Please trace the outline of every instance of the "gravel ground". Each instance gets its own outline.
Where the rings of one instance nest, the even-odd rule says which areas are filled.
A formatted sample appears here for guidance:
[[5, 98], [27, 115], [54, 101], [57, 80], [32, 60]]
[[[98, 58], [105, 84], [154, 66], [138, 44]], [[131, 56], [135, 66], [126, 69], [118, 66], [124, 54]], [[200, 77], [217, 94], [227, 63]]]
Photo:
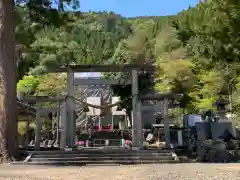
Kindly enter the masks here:
[[240, 164], [158, 164], [160, 165], [155, 164], [153, 165], [145, 165], [123, 166], [99, 166], [77, 167], [60, 167], [38, 166], [16, 165], [0, 165], [0, 180], [66, 180], [64, 179], [71, 180], [231, 180], [240, 180]]

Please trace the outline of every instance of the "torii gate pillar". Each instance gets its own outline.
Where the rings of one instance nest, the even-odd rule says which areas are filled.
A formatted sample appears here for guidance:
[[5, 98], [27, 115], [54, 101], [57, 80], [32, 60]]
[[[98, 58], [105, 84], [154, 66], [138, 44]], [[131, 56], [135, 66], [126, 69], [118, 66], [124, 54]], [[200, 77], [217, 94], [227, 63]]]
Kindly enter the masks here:
[[76, 129], [76, 120], [74, 116], [75, 107], [74, 94], [74, 73], [71, 68], [70, 68], [67, 73], [67, 99], [66, 103], [67, 111], [67, 122], [66, 127], [67, 131], [66, 133], [67, 139], [66, 146], [70, 148], [74, 147], [75, 143]]
[[132, 70], [132, 109], [133, 107], [132, 112], [132, 148], [135, 149], [140, 149], [142, 146], [142, 119], [141, 108], [142, 110], [141, 104], [141, 100], [138, 99], [138, 73], [136, 69]]

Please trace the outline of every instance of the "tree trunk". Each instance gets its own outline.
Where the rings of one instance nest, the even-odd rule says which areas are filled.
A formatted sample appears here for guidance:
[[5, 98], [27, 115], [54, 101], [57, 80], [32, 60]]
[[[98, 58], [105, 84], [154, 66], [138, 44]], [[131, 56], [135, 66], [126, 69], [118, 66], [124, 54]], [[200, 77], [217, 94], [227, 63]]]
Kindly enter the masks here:
[[16, 157], [18, 148], [18, 130], [17, 123], [16, 100], [16, 86], [17, 80], [16, 75], [17, 71], [15, 57], [15, 38], [14, 7], [14, 0], [0, 0], [0, 156], [2, 156], [3, 161], [13, 160], [14, 157]]

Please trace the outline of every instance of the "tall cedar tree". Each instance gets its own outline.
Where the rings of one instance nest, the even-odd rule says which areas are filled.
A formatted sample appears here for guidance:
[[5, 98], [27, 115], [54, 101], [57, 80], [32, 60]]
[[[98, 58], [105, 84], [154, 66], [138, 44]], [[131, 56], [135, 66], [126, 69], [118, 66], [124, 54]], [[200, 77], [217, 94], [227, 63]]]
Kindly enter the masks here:
[[5, 162], [13, 159], [18, 153], [17, 128], [17, 123], [16, 100], [16, 85], [17, 81], [16, 76], [17, 72], [15, 54], [15, 37], [14, 30], [15, 32], [14, 13], [14, 0], [0, 0], [0, 155], [1, 159]]

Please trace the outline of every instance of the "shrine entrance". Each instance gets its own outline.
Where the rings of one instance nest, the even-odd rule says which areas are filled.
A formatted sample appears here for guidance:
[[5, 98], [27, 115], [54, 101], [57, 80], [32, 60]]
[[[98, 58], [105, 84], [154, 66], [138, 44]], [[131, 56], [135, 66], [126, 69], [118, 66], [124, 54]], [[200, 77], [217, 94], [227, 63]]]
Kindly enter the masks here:
[[[39, 150], [40, 146], [41, 125], [40, 118], [42, 111], [49, 112], [57, 112], [57, 119], [59, 119], [58, 124], [61, 124], [57, 130], [57, 136], [58, 138], [60, 133], [60, 148], [63, 149], [67, 147], [72, 149], [75, 145], [76, 141], [76, 116], [75, 118], [76, 104], [78, 102], [87, 105], [90, 107], [98, 109], [112, 108], [120, 103], [118, 102], [114, 103], [100, 106], [96, 105], [86, 102], [84, 102], [76, 98], [74, 92], [74, 87], [84, 85], [101, 85], [124, 84], [132, 84], [132, 96], [131, 94], [132, 101], [132, 149], [140, 149], [143, 143], [142, 134], [142, 101], [149, 100], [155, 100], [164, 102], [164, 130], [166, 145], [169, 146], [170, 142], [170, 138], [169, 125], [167, 117], [168, 110], [169, 104], [169, 100], [176, 99], [176, 95], [171, 93], [167, 94], [147, 95], [143, 96], [139, 96], [138, 83], [138, 72], [145, 71], [149, 71], [154, 72], [156, 69], [156, 67], [152, 65], [75, 65], [77, 66], [72, 66], [57, 68], [48, 69], [48, 72], [60, 73], [67, 72], [67, 95], [65, 96], [54, 97], [34, 96], [21, 96], [21, 100], [28, 102], [36, 102], [36, 123], [35, 144], [35, 148]], [[106, 79], [74, 79], [74, 72], [126, 72], [131, 75], [131, 79], [125, 82], [121, 82], [116, 80]], [[40, 106], [44, 102], [55, 102], [59, 104], [59, 106], [55, 108], [50, 108], [45, 109]]]
[[[141, 101], [138, 97], [138, 71], [155, 71], [156, 67], [152, 65], [131, 65], [126, 65], [76, 65], [71, 65], [66, 67], [54, 68], [48, 69], [48, 72], [59, 73], [67, 73], [67, 96], [58, 97], [26, 96], [21, 95], [21, 100], [29, 102], [36, 102], [37, 109], [36, 118], [35, 148], [38, 149], [40, 148], [40, 139], [41, 129], [40, 116], [41, 102], [59, 102], [63, 105], [58, 116], [59, 117], [61, 116], [63, 127], [61, 134], [60, 146], [62, 149], [66, 147], [71, 148], [75, 146], [76, 126], [75, 110], [76, 108], [76, 99], [74, 96], [74, 85], [80, 85], [85, 83], [96, 84], [88, 81], [83, 82], [83, 81], [74, 82], [74, 73], [79, 72], [127, 72], [131, 74], [131, 81], [132, 87], [132, 103], [133, 107], [132, 112], [132, 148], [140, 148], [142, 145], [142, 130], [141, 107]], [[112, 80], [107, 80], [104, 82], [98, 82], [98, 84], [104, 84], [122, 83]], [[106, 105], [105, 107], [114, 107], [114, 103], [110, 105]], [[88, 105], [95, 108], [99, 108], [100, 107], [89, 104]], [[53, 110], [47, 110], [52, 112]], [[59, 111], [56, 108], [55, 111]]]
[[[156, 67], [152, 65], [77, 65], [75, 66], [70, 66], [63, 68], [53, 69], [49, 71], [54, 72], [67, 72], [67, 101], [66, 101], [68, 116], [68, 121], [71, 121], [71, 123], [68, 123], [68, 128], [67, 136], [69, 136], [70, 141], [65, 146], [72, 147], [75, 145], [73, 140], [75, 140], [76, 124], [76, 120], [73, 116], [73, 112], [76, 106], [75, 102], [74, 93], [74, 85], [81, 85], [81, 82], [74, 82], [74, 73], [77, 72], [127, 72], [131, 74], [132, 94], [132, 103], [133, 107], [132, 112], [132, 148], [140, 148], [142, 145], [141, 138], [142, 140], [142, 131], [141, 108], [141, 102], [138, 97], [138, 71], [155, 71]], [[117, 103], [100, 107], [89, 104], [88, 105], [93, 107], [102, 109], [103, 108], [112, 107], [117, 105]], [[98, 82], [98, 84], [106, 84], [107, 80], [104, 82]], [[112, 84], [115, 83], [122, 83], [120, 82], [112, 82], [115, 80], [110, 80]], [[83, 80], [82, 83], [83, 85]], [[127, 82], [122, 82], [125, 83]]]

